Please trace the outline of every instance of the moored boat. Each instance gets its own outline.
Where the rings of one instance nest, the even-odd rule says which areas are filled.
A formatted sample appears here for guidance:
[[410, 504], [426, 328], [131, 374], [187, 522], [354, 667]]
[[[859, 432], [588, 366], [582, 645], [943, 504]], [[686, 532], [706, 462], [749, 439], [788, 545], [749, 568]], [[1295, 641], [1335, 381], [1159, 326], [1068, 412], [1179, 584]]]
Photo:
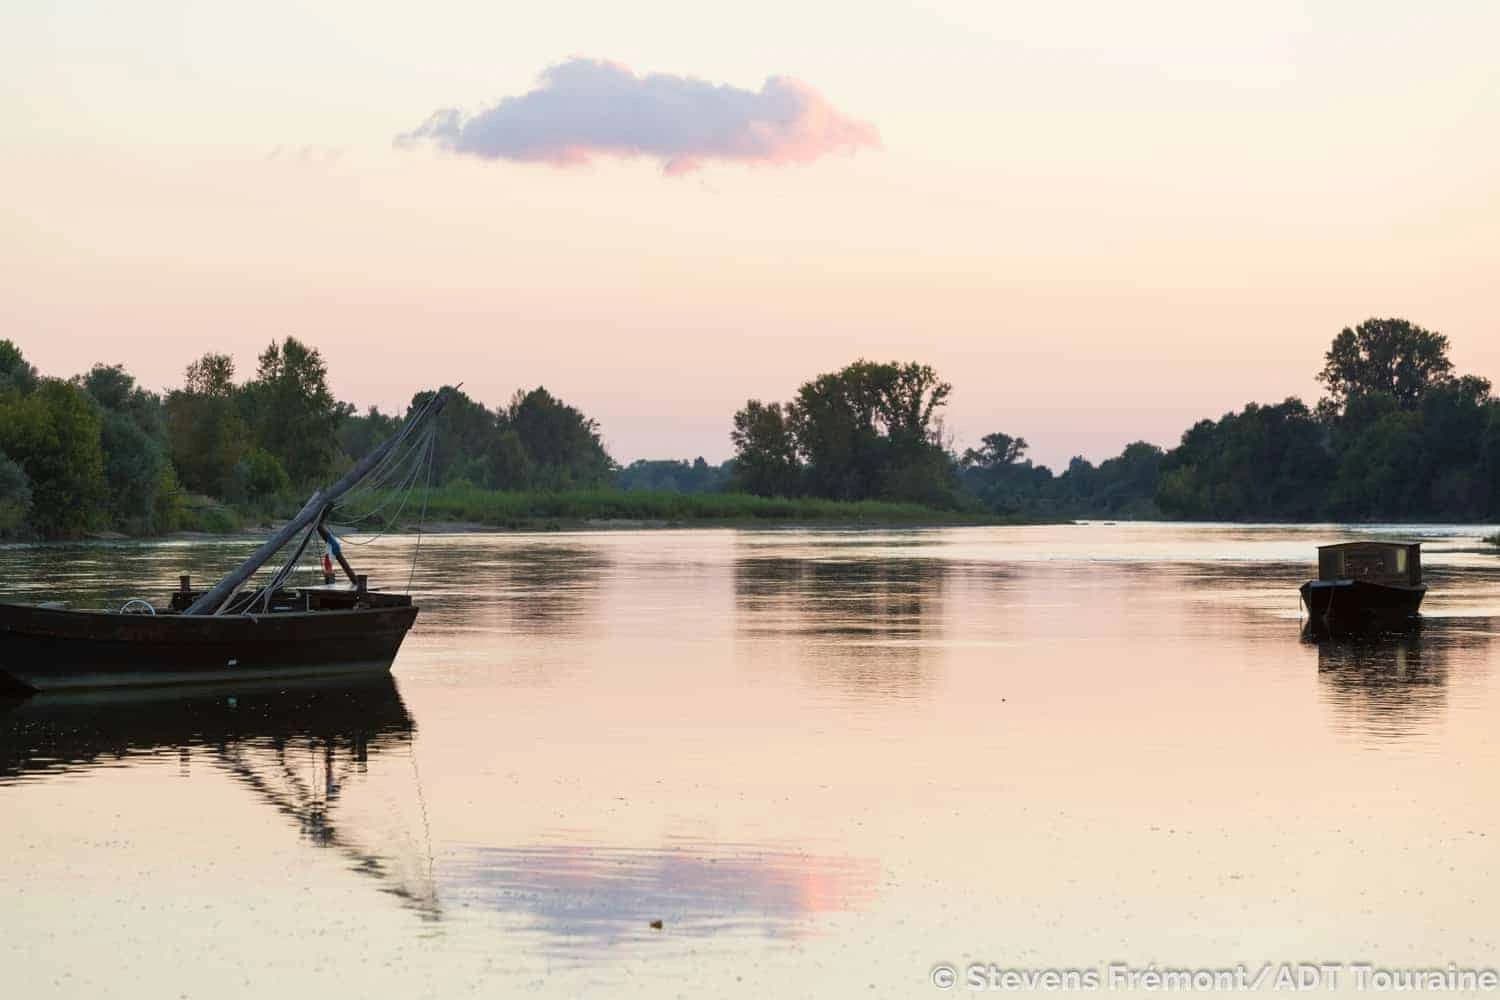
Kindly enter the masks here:
[[1300, 596], [1314, 626], [1328, 629], [1400, 626], [1415, 619], [1427, 589], [1422, 580], [1420, 543], [1360, 541], [1319, 546], [1319, 578], [1301, 584]]
[[[195, 591], [186, 576], [163, 608], [137, 597], [116, 610], [76, 610], [57, 604], [0, 604], [0, 687], [28, 691], [333, 676], [387, 671], [419, 611], [408, 595], [375, 590], [349, 565], [332, 530], [333, 516], [362, 483], [368, 495], [393, 483], [409, 493], [433, 446], [433, 421], [444, 405], [446, 393], [433, 393], [396, 434], [365, 457], [335, 483], [313, 494], [301, 511], [234, 570], [205, 591]], [[313, 539], [320, 538], [327, 550], [321, 584], [298, 588], [290, 584]], [[262, 586], [250, 586], [251, 578], [283, 550], [290, 552]], [[330, 556], [336, 557], [348, 583], [335, 587]]]

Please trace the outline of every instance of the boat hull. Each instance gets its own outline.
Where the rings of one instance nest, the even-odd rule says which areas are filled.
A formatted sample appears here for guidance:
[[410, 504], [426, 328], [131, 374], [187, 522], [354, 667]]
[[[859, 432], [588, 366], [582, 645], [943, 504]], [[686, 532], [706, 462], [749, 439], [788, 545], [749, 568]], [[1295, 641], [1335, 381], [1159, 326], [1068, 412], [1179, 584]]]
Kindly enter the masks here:
[[289, 677], [331, 677], [387, 671], [418, 612], [414, 606], [228, 616], [134, 615], [0, 604], [0, 682], [19, 690], [52, 691], [110, 687], [262, 680]]
[[1425, 585], [1396, 585], [1375, 583], [1363, 580], [1320, 580], [1305, 582], [1300, 589], [1302, 601], [1314, 623], [1326, 627], [1355, 627], [1397, 625], [1415, 618], [1427, 589]]

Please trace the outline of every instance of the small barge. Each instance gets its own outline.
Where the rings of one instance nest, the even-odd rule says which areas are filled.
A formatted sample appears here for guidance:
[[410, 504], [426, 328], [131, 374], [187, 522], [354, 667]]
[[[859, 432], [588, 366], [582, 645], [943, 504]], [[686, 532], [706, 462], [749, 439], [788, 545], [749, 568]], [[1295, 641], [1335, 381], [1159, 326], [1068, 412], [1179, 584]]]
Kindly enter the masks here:
[[1427, 588], [1422, 580], [1420, 543], [1360, 541], [1320, 546], [1318, 550], [1318, 579], [1305, 582], [1300, 588], [1301, 599], [1315, 627], [1340, 628], [1398, 627], [1415, 620]]

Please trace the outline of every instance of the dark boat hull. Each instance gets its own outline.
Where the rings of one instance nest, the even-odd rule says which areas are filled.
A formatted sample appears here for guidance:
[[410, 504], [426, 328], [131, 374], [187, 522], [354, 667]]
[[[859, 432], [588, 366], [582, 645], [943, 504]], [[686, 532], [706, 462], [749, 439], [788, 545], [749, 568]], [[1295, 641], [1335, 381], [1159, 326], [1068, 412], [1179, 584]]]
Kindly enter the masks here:
[[21, 690], [52, 691], [105, 687], [262, 680], [284, 677], [332, 677], [387, 671], [418, 611], [411, 605], [343, 610], [224, 616], [131, 615], [0, 604], [0, 679]]
[[1397, 625], [1416, 617], [1427, 589], [1425, 585], [1396, 585], [1375, 583], [1363, 580], [1306, 581], [1300, 588], [1301, 597], [1313, 623], [1327, 627], [1355, 627]]

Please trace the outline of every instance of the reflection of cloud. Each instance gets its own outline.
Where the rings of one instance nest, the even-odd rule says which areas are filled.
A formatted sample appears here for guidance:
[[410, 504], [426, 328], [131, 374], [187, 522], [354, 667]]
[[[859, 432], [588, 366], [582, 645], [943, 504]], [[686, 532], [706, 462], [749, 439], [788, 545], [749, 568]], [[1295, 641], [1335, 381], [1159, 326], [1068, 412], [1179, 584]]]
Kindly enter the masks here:
[[691, 172], [708, 160], [775, 165], [808, 163], [831, 153], [880, 145], [875, 126], [844, 116], [809, 85], [788, 77], [769, 77], [758, 92], [666, 73], [639, 76], [626, 67], [603, 60], [573, 58], [544, 70], [538, 87], [468, 116], [453, 107], [436, 111], [420, 127], [397, 138], [398, 147], [430, 142], [443, 149], [484, 159], [547, 163], [556, 166], [587, 163], [599, 156], [626, 158], [645, 156], [661, 160], [668, 175]]
[[541, 845], [519, 848], [474, 847], [461, 862], [444, 864], [444, 897], [469, 899], [486, 908], [526, 916], [564, 952], [590, 953], [595, 949], [651, 934], [650, 921], [661, 920], [673, 934], [699, 936], [730, 932], [757, 932], [772, 937], [795, 932], [797, 922], [814, 915], [855, 909], [872, 898], [878, 870], [872, 862], [739, 846], [645, 849]]
[[1405, 634], [1332, 637], [1305, 630], [1304, 639], [1317, 645], [1320, 689], [1336, 715], [1338, 728], [1374, 737], [1398, 739], [1424, 734], [1439, 720], [1446, 707], [1450, 660], [1455, 650], [1472, 650], [1489, 645], [1490, 637], [1482, 630], [1469, 631], [1457, 619], [1429, 619]]
[[932, 681], [924, 660], [927, 642], [941, 629], [939, 609], [948, 565], [936, 560], [886, 558], [839, 561], [780, 557], [751, 557], [735, 562], [736, 601], [742, 633], [764, 640], [794, 635], [804, 645], [802, 659], [821, 681], [854, 693], [900, 695], [928, 689]]

